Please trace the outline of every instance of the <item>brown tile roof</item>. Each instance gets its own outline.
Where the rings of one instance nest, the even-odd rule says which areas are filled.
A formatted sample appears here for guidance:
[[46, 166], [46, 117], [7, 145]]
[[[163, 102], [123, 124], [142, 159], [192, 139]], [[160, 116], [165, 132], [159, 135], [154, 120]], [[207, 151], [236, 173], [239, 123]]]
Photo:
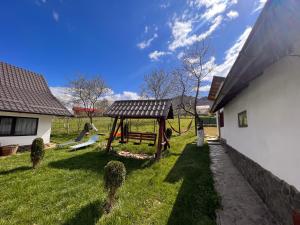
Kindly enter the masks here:
[[43, 76], [8, 64], [0, 61], [0, 111], [20, 112], [27, 113], [41, 114], [61, 116], [73, 116], [52, 94]]
[[215, 100], [219, 91], [219, 90], [225, 79], [225, 77], [214, 76], [212, 81], [211, 86], [208, 97], [209, 100]]
[[114, 117], [137, 118], [162, 118], [169, 119], [173, 118], [172, 100], [168, 99], [164, 99], [162, 100], [130, 100], [118, 101], [114, 102], [111, 106], [104, 114], [105, 116]]

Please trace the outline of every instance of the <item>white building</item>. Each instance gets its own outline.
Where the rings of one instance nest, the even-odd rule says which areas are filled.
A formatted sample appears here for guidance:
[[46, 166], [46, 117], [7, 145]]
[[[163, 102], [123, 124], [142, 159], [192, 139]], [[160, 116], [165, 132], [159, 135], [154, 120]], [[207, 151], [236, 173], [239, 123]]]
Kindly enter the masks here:
[[43, 76], [2, 62], [0, 62], [0, 146], [11, 145], [9, 144], [30, 145], [35, 138], [39, 137], [43, 138], [45, 143], [49, 143], [50, 141], [51, 126], [52, 118], [55, 116], [73, 116], [51, 93]]
[[300, 209], [300, 151], [299, 132], [300, 122], [299, 118], [300, 110], [300, 1], [292, 0], [278, 1], [274, 0], [267, 2], [265, 7], [252, 30], [236, 61], [223, 84], [220, 85], [211, 111], [218, 113], [220, 137], [227, 146], [228, 152], [234, 163], [239, 169], [269, 208], [281, 224], [293, 224], [292, 215]]

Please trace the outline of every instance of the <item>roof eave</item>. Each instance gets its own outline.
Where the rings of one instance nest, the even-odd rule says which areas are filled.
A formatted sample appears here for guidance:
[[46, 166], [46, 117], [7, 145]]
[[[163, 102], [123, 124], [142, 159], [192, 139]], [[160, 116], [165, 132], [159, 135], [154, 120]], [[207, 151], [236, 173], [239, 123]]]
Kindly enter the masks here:
[[27, 114], [42, 115], [52, 116], [63, 117], [74, 117], [74, 115], [70, 113], [71, 114], [56, 114], [46, 113], [30, 112], [22, 111], [22, 112], [15, 110], [16, 111], [12, 110], [6, 110], [0, 109], [0, 112], [10, 112], [14, 113]]

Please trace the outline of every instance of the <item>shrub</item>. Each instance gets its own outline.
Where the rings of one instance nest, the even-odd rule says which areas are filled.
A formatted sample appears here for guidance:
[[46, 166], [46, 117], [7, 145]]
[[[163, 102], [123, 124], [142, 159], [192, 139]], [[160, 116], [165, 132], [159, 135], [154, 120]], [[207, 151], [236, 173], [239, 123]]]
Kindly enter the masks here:
[[107, 164], [104, 168], [104, 187], [108, 193], [108, 197], [106, 206], [106, 210], [108, 213], [111, 209], [113, 205], [115, 200], [115, 196], [118, 188], [121, 187], [125, 180], [126, 173], [126, 169], [123, 163], [118, 161], [111, 161], [107, 163]]
[[33, 163], [33, 168], [37, 168], [36, 167], [40, 162], [43, 159], [44, 155], [44, 142], [42, 138], [37, 138], [33, 140], [31, 147], [31, 154], [30, 154], [32, 165]]
[[167, 128], [166, 131], [166, 136], [169, 140], [171, 138], [172, 134], [172, 129], [171, 128]]
[[88, 132], [93, 129], [91, 124], [89, 123], [85, 123], [84, 128], [85, 131]]

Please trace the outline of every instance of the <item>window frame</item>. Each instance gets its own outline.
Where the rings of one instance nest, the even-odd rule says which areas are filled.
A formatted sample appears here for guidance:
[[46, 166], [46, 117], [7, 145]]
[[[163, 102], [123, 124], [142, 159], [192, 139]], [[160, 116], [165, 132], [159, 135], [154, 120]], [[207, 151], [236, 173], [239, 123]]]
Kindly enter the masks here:
[[[0, 137], [12, 137], [17, 136], [15, 137], [26, 136], [36, 136], [37, 134], [39, 122], [39, 118], [30, 117], [26, 117], [10, 116], [4, 116], [0, 115], [0, 121], [3, 118], [12, 118], [12, 123], [11, 130], [9, 135], [1, 135], [0, 133]], [[18, 118], [25, 119], [31, 119], [35, 120], [35, 125], [36, 125], [34, 134], [22, 135], [17, 135], [15, 134], [16, 122]]]
[[[238, 127], [241, 128], [247, 128], [248, 127], [248, 123], [247, 110], [245, 110], [239, 113], [238, 114]], [[247, 124], [242, 124], [242, 121], [240, 121], [240, 116], [243, 115], [244, 113], [247, 119]]]

